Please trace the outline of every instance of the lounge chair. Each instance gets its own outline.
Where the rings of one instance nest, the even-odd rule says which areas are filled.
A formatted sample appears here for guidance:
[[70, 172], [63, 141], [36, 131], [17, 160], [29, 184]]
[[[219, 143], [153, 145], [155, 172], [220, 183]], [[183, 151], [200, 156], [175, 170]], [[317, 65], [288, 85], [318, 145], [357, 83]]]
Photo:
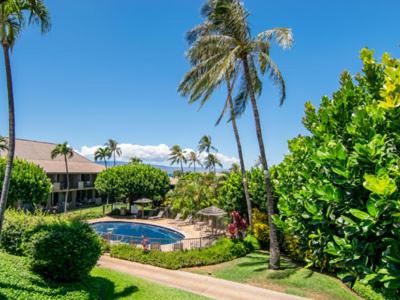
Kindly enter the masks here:
[[179, 222], [180, 220], [181, 222], [181, 216], [183, 216], [179, 213], [178, 213], [175, 218], [175, 219], [167, 223], [170, 224], [175, 224]]
[[165, 212], [166, 211], [161, 210], [163, 211], [159, 211], [159, 213], [155, 216], [150, 217], [147, 219], [151, 220], [155, 220], [160, 219], [164, 216]]
[[193, 215], [192, 217], [192, 215], [188, 215], [188, 217], [183, 221], [178, 222], [177, 225], [178, 226], [184, 226], [192, 224]]

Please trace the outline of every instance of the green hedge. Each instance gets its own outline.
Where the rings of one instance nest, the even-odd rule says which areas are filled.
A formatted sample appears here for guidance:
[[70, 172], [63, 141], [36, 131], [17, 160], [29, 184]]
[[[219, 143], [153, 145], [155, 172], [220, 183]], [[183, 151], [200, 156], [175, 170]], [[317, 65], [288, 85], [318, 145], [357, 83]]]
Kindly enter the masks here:
[[111, 246], [111, 256], [122, 259], [156, 266], [171, 269], [178, 269], [188, 267], [210, 265], [224, 262], [232, 260], [236, 258], [244, 256], [255, 249], [254, 239], [247, 239], [244, 241], [235, 241], [225, 238], [224, 238], [217, 241], [215, 245], [207, 248], [181, 251], [167, 252], [163, 252], [156, 250], [152, 250], [146, 252], [139, 248], [133, 248], [132, 246], [125, 244]]

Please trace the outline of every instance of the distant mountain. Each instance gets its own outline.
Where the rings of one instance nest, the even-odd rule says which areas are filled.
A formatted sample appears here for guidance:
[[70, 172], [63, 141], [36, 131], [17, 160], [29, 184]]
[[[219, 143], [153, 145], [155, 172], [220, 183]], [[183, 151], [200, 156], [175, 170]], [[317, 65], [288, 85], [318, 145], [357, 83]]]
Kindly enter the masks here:
[[[167, 172], [169, 176], [172, 176], [173, 172], [177, 170], [181, 170], [181, 168], [180, 167], [166, 166], [165, 165], [149, 164], [154, 167], [162, 170]], [[128, 164], [128, 162], [118, 161], [116, 161], [116, 165], [124, 165]], [[196, 172], [206, 172], [207, 170], [203, 168], [200, 168], [196, 167]], [[184, 168], [183, 167], [185, 173], [186, 172], [193, 171], [193, 168], [185, 167]], [[103, 165], [105, 164], [99, 161], [97, 163], [101, 165]], [[110, 162], [109, 165], [113, 166], [113, 162]]]

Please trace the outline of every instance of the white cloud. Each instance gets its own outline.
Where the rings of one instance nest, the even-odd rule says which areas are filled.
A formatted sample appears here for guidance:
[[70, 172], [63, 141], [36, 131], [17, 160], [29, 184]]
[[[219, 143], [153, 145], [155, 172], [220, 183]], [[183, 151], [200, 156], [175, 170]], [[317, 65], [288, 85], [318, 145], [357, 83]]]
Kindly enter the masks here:
[[[123, 144], [122, 144], [119, 145], [122, 151], [122, 155], [116, 159], [119, 161], [128, 161], [132, 157], [137, 157], [148, 163], [165, 164], [169, 165], [168, 159], [170, 151], [170, 147], [166, 144], [152, 145]], [[100, 147], [104, 147], [101, 145], [95, 145], [93, 146], [83, 146], [77, 152], [88, 158], [93, 160], [95, 151]], [[238, 162], [237, 158], [228, 156], [221, 153], [216, 153], [217, 156], [225, 167], [229, 167], [232, 163], [236, 163]], [[184, 149], [187, 153], [194, 150], [190, 148], [186, 148]], [[202, 160], [207, 155], [204, 153], [200, 156]]]

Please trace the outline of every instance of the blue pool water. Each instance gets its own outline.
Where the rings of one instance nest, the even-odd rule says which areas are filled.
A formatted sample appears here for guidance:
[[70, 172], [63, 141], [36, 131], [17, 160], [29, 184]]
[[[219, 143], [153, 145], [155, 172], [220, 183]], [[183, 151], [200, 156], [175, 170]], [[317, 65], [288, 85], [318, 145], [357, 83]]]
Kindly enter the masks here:
[[168, 244], [175, 243], [183, 239], [184, 239], [184, 235], [178, 232], [164, 227], [153, 225], [129, 222], [99, 222], [91, 224], [91, 226], [98, 234], [103, 235], [111, 233], [111, 240], [116, 240], [124, 242], [129, 242], [133, 241], [140, 244], [144, 237], [152, 243]]

